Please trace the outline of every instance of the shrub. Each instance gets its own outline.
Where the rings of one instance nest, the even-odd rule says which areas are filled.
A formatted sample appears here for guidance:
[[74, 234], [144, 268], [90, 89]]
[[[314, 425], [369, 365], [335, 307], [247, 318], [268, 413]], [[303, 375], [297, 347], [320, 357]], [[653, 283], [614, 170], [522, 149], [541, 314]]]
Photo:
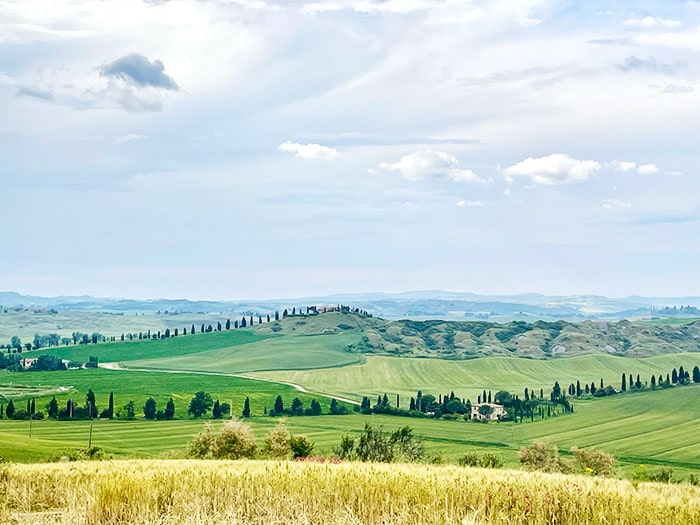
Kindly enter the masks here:
[[649, 481], [663, 483], [674, 483], [678, 481], [673, 477], [673, 470], [662, 467], [660, 470], [650, 473], [648, 477]]
[[284, 419], [280, 419], [277, 425], [270, 430], [264, 441], [264, 453], [267, 457], [277, 459], [288, 459], [291, 455], [290, 440], [291, 436], [286, 427]]
[[194, 437], [192, 441], [188, 445], [187, 456], [201, 459], [211, 457], [215, 437], [211, 431], [211, 425], [206, 422], [204, 429]]
[[254, 458], [256, 451], [256, 444], [254, 436], [249, 425], [238, 420], [234, 419], [226, 423], [214, 440], [212, 450], [212, 457], [219, 459], [229, 459]]
[[479, 459], [479, 466], [486, 468], [501, 468], [504, 466], [504, 462], [503, 458], [499, 455], [491, 453], [486, 453]]
[[519, 454], [521, 463], [531, 470], [538, 470], [546, 472], [565, 472], [569, 470], [559, 455], [558, 449], [555, 445], [551, 445], [544, 441], [537, 441], [532, 443], [529, 447], [521, 447]]
[[463, 466], [467, 466], [474, 467], [478, 466], [479, 462], [479, 456], [475, 453], [471, 452], [465, 454], [458, 459], [458, 463]]
[[586, 450], [573, 447], [571, 450], [579, 466], [583, 472], [589, 473], [595, 475], [609, 475], [613, 474], [613, 468], [615, 461], [614, 456], [606, 452], [599, 450]]
[[291, 436], [289, 442], [289, 446], [291, 450], [293, 458], [305, 458], [310, 456], [312, 452], [314, 447], [314, 443], [309, 440], [306, 436], [301, 435], [299, 436]]
[[343, 460], [352, 459], [354, 456], [354, 449], [355, 439], [348, 434], [346, 434], [341, 437], [341, 440], [338, 446], [334, 447], [333, 452], [339, 459]]

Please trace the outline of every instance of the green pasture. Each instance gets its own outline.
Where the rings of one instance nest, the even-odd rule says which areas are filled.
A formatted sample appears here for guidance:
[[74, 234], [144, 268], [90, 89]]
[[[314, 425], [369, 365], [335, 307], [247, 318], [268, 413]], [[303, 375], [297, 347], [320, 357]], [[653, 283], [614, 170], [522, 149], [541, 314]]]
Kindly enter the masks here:
[[54, 347], [23, 353], [26, 357], [32, 357], [43, 354], [48, 354], [74, 361], [87, 362], [90, 356], [97, 356], [100, 363], [111, 362], [120, 362], [156, 358], [176, 358], [180, 356], [203, 352], [214, 349], [226, 349], [275, 337], [268, 335], [264, 337], [248, 330], [232, 330], [174, 337], [158, 340], [117, 341], [112, 343], [83, 344]]
[[[98, 369], [83, 369], [53, 372], [31, 372], [13, 373], [0, 370], [0, 396], [13, 399], [17, 408], [26, 408], [26, 399], [35, 397], [36, 409], [43, 411], [54, 394], [62, 408], [69, 398], [80, 405], [84, 405], [86, 392], [91, 388], [95, 393], [99, 411], [107, 407], [109, 393], [114, 392], [115, 412], [133, 399], [137, 416], [143, 416], [142, 410], [146, 400], [150, 397], [155, 398], [158, 410], [164, 408], [169, 398], [173, 397], [177, 418], [187, 418], [187, 409], [190, 401], [196, 391], [202, 390], [210, 393], [213, 399], [232, 404], [234, 415], [240, 415], [245, 398], [249, 396], [252, 415], [263, 415], [265, 407], [271, 408], [277, 395], [281, 395], [287, 408], [295, 396], [303, 401], [306, 408], [312, 399], [317, 399], [324, 411], [328, 412], [329, 399], [318, 395], [302, 393], [290, 386], [279, 384], [222, 375]], [[6, 406], [6, 398], [0, 400]]]
[[[558, 445], [564, 454], [573, 446], [584, 448], [599, 448], [615, 454], [623, 471], [629, 472], [642, 463], [652, 470], [663, 467], [672, 468], [677, 477], [684, 477], [690, 472], [700, 473], [700, 420], [697, 416], [697, 407], [700, 400], [700, 384], [663, 390], [621, 395], [575, 403], [576, 413], [522, 424], [506, 423], [481, 423], [352, 414], [344, 416], [287, 417], [287, 425], [293, 433], [307, 435], [316, 445], [316, 453], [329, 455], [344, 433], [358, 435], [367, 423], [390, 431], [407, 424], [425, 438], [429, 454], [437, 460], [453, 461], [466, 452], [491, 452], [501, 455], [508, 466], [518, 466], [518, 449], [536, 440], [542, 439]], [[193, 435], [203, 428], [204, 420], [185, 419], [173, 421], [95, 421], [93, 427], [93, 444], [101, 447], [109, 457], [155, 457], [180, 454]], [[0, 453], [7, 461], [41, 461], [65, 451], [87, 447], [90, 422], [35, 421], [32, 425], [32, 439], [28, 438], [29, 422], [1, 420], [0, 425]], [[270, 417], [253, 417], [250, 421], [260, 444], [264, 436], [278, 420]], [[216, 428], [221, 422], [212, 422]]]
[[469, 398], [474, 402], [483, 389], [495, 391], [502, 390], [522, 394], [525, 387], [537, 390], [543, 388], [547, 396], [557, 380], [565, 393], [569, 384], [579, 380], [581, 384], [595, 382], [597, 388], [602, 377], [605, 385], [612, 385], [620, 389], [621, 373], [639, 375], [642, 382], [649, 381], [652, 374], [665, 376], [675, 368], [682, 366], [690, 372], [693, 366], [700, 365], [700, 353], [685, 353], [642, 358], [626, 358], [599, 354], [546, 360], [533, 360], [521, 358], [492, 357], [458, 361], [436, 359], [400, 358], [377, 356], [367, 356], [362, 364], [326, 370], [302, 370], [279, 372], [270, 371], [253, 373], [249, 375], [272, 380], [284, 380], [298, 384], [308, 389], [359, 400], [365, 395], [375, 399], [377, 395], [387, 394], [391, 397], [398, 393], [404, 400], [404, 406], [408, 406], [408, 399], [419, 390], [436, 396], [454, 391], [457, 396]]
[[[162, 354], [159, 358], [135, 360], [127, 362], [129, 367], [173, 370], [206, 371], [228, 373], [240, 373], [265, 370], [279, 370], [280, 376], [274, 380], [285, 381], [284, 377], [290, 370], [313, 369], [324, 369], [362, 363], [365, 356], [344, 351], [346, 346], [358, 340], [358, 334], [353, 332], [336, 333], [311, 335], [297, 335], [274, 337], [267, 336], [264, 340], [257, 334], [258, 340], [242, 345], [233, 345], [185, 355]], [[231, 334], [245, 334], [250, 332], [236, 331]]]

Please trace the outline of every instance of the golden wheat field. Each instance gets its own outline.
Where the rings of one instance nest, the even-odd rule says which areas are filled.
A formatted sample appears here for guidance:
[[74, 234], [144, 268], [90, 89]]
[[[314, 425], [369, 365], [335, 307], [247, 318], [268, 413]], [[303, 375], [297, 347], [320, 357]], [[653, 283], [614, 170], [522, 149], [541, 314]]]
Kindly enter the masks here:
[[255, 461], [137, 460], [1, 466], [0, 474], [1, 524], [213, 524], [621, 524], [700, 524], [700, 488], [688, 485], [634, 484], [621, 480], [499, 470], [486, 470], [443, 466]]

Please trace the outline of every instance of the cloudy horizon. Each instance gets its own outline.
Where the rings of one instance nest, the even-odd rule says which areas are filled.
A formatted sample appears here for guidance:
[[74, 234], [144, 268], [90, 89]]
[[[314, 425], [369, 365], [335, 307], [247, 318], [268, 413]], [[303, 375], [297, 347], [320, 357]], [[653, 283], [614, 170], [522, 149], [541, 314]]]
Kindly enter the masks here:
[[5, 248], [0, 264], [0, 289], [45, 296], [86, 294], [105, 297], [219, 299], [302, 297], [328, 294], [433, 289], [491, 294], [699, 296], [700, 161], [695, 153], [700, 114], [700, 1], [619, 3], [534, 0], [336, 0], [329, 2], [254, 0], [60, 0], [46, 4], [0, 0], [0, 190], [6, 209], [0, 228]]

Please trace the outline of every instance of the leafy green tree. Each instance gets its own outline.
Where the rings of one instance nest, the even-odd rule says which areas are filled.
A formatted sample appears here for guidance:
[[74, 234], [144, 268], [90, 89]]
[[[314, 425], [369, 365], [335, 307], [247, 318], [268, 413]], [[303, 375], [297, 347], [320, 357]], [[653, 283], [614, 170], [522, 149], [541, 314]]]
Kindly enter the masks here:
[[304, 411], [305, 416], [306, 415], [315, 416], [321, 415], [322, 413], [321, 405], [320, 404], [316, 399], [312, 399], [310, 403], [310, 407]]
[[211, 407], [212, 407], [213, 403], [212, 397], [209, 393], [202, 391], [198, 391], [191, 400], [188, 409], [188, 414], [191, 414], [194, 418], [200, 417], [208, 412]]
[[557, 447], [544, 441], [535, 441], [530, 446], [521, 448], [519, 454], [521, 463], [531, 470], [538, 470], [546, 472], [563, 472], [568, 471], [568, 468], [561, 458]]
[[143, 409], [144, 417], [149, 420], [153, 420], [156, 419], [157, 408], [156, 407], [156, 401], [150, 396], [146, 401]]
[[330, 404], [330, 414], [335, 415], [341, 414], [345, 414], [346, 410], [345, 406], [340, 404], [335, 398], [332, 398]]
[[21, 339], [17, 336], [12, 336], [11, 341], [11, 347], [15, 349], [17, 352], [21, 351], [22, 345]]
[[229, 403], [225, 402], [224, 402], [220, 404], [220, 413], [222, 418], [229, 417], [231, 414], [231, 407]]
[[246, 417], [246, 418], [250, 417], [251, 414], [249, 397], [245, 397], [244, 404], [242, 413], [242, 417]]
[[135, 405], [132, 399], [123, 407], [124, 414], [124, 418], [128, 420], [132, 420], [135, 419]]
[[361, 410], [363, 413], [367, 413], [372, 410], [371, 409], [369, 397], [365, 396], [364, 395], [361, 404]]
[[304, 415], [303, 402], [297, 397], [295, 397], [292, 401], [290, 408], [290, 411], [292, 415]]

